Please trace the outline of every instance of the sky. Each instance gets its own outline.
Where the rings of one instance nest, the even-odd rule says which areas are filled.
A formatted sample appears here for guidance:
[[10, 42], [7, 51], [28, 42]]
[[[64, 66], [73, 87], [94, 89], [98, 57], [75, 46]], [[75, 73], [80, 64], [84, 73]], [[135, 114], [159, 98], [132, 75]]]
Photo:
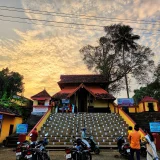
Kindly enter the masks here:
[[[160, 0], [0, 0], [0, 7], [0, 70], [7, 67], [12, 71], [18, 72], [24, 76], [24, 87], [25, 89], [23, 95], [28, 98], [40, 92], [45, 88], [51, 96], [60, 90], [57, 83], [60, 79], [60, 75], [75, 74], [94, 74], [93, 72], [89, 71], [83, 61], [79, 51], [83, 46], [90, 45], [96, 46], [100, 37], [105, 35], [103, 27], [108, 25], [121, 23], [126, 25], [130, 25], [133, 29], [134, 34], [138, 34], [142, 38], [137, 42], [142, 45], [150, 47], [155, 54], [154, 58], [156, 65], [160, 60]], [[131, 89], [130, 95], [133, 96], [133, 90], [141, 87], [133, 80], [130, 85]], [[113, 95], [117, 98], [121, 97], [126, 98], [127, 96], [125, 91], [123, 91], [117, 95]]]

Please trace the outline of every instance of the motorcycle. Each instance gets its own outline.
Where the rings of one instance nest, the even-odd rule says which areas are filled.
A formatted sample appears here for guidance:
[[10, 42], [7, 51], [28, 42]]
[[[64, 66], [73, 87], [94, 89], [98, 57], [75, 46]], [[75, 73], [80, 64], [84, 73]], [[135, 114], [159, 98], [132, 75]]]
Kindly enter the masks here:
[[83, 142], [80, 138], [76, 140], [75, 138], [73, 141], [73, 147], [69, 148], [70, 147], [65, 148], [65, 152], [66, 154], [65, 156], [66, 160], [92, 160], [92, 157], [90, 152], [88, 152], [90, 151], [86, 149], [87, 147], [85, 143], [83, 143]]
[[120, 154], [125, 157], [128, 158], [130, 155], [130, 147], [129, 143], [125, 142], [125, 140], [123, 136], [121, 136], [116, 139], [117, 141], [117, 146]]
[[33, 159], [40, 160], [50, 160], [50, 158], [48, 152], [45, 147], [48, 143], [47, 136], [48, 136], [48, 132], [47, 135], [46, 133], [44, 139], [35, 143], [32, 142], [30, 146], [30, 149], [32, 153]]
[[91, 152], [95, 152], [93, 153], [98, 154], [100, 153], [100, 150], [93, 138], [93, 136], [89, 136], [91, 137], [87, 138], [87, 140], [89, 143], [91, 147]]
[[15, 150], [16, 154], [16, 160], [32, 160], [32, 152], [29, 150], [30, 146], [30, 142], [29, 141], [25, 141], [21, 143], [19, 142], [17, 142], [17, 146]]

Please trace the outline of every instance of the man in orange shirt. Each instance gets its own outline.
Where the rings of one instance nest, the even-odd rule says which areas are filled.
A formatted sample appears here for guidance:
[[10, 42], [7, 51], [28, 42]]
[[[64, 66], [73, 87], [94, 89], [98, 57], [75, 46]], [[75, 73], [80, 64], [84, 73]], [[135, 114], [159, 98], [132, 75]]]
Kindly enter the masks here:
[[136, 154], [137, 160], [140, 160], [140, 142], [141, 136], [139, 132], [138, 133], [139, 129], [139, 125], [136, 124], [134, 127], [134, 131], [129, 134], [128, 137], [129, 143], [130, 141], [131, 153], [130, 160], [134, 160], [134, 152], [136, 152]]

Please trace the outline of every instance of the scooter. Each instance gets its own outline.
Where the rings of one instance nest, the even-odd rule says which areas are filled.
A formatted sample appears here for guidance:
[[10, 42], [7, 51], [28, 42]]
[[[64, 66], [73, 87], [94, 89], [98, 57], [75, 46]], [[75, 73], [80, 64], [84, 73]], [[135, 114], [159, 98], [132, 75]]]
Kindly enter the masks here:
[[98, 147], [95, 141], [94, 142], [93, 136], [89, 136], [91, 137], [87, 138], [87, 140], [89, 143], [91, 147], [91, 152], [95, 152], [93, 153], [98, 154], [100, 153], [99, 145]]
[[88, 152], [90, 151], [85, 148], [87, 148], [86, 144], [84, 144], [82, 140], [79, 138], [77, 139], [72, 140], [73, 143], [73, 147], [69, 148], [70, 147], [65, 148], [65, 152], [66, 154], [65, 156], [66, 160], [92, 160], [92, 157], [90, 152]]
[[121, 136], [116, 139], [117, 141], [117, 146], [120, 154], [125, 157], [128, 158], [130, 155], [130, 147], [129, 143], [126, 142], [123, 136]]

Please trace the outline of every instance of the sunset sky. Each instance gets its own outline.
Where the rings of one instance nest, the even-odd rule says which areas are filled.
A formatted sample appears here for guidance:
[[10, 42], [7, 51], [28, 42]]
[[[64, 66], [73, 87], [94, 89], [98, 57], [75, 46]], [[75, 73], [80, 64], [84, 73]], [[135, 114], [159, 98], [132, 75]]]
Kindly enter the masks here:
[[[157, 64], [160, 60], [160, 0], [1, 0], [0, 5], [0, 70], [7, 67], [12, 71], [18, 72], [24, 76], [25, 90], [23, 95], [29, 98], [41, 91], [45, 88], [51, 96], [60, 90], [57, 83], [60, 79], [60, 75], [65, 74], [94, 74], [90, 71], [89, 71], [83, 61], [79, 51], [82, 47], [88, 44], [93, 45], [97, 45], [98, 39], [105, 34], [103, 27], [109, 25], [117, 23], [121, 23], [129, 25], [134, 29], [134, 33], [140, 35], [141, 38], [138, 43], [151, 48], [155, 55], [154, 59]], [[132, 90], [131, 97], [133, 94], [133, 89], [141, 87], [132, 80], [131, 85]], [[122, 91], [119, 95], [115, 95], [113, 96], [126, 98], [126, 92]]]

